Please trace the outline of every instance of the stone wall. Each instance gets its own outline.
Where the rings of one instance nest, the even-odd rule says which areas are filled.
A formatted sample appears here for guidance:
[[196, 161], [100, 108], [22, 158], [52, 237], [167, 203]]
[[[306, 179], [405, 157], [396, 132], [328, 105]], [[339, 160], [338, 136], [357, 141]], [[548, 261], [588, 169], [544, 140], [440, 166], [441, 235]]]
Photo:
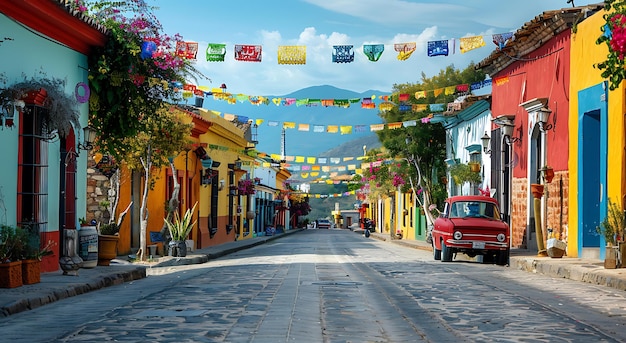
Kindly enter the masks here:
[[111, 180], [100, 172], [96, 167], [96, 162], [93, 155], [91, 153], [88, 158], [86, 200], [86, 214], [85, 218], [88, 222], [94, 219], [99, 223], [108, 223], [111, 217], [110, 210], [114, 200], [116, 190], [111, 188]]
[[555, 172], [555, 176], [551, 183], [547, 184], [546, 190], [544, 192], [544, 196], [547, 200], [547, 228], [552, 228], [555, 234], [555, 238], [559, 238], [559, 228], [561, 229], [562, 239], [566, 240], [567, 236], [568, 220], [569, 194], [569, 175], [568, 171], [562, 171], [560, 172]]
[[511, 207], [511, 219], [512, 239], [511, 246], [514, 248], [523, 248], [526, 242], [527, 216], [527, 199], [529, 195], [529, 191], [527, 185], [527, 178], [513, 178], [512, 182]]
[[[559, 227], [561, 230], [561, 239], [567, 240], [569, 195], [569, 175], [568, 171], [555, 172], [555, 176], [551, 183], [547, 184], [544, 190], [544, 196], [547, 202], [547, 227], [544, 227], [543, 233], [544, 241], [548, 238], [547, 228], [553, 228], [556, 238], [559, 238]], [[535, 226], [527, 224], [528, 198], [533, 196], [528, 189], [528, 182], [526, 178], [514, 178], [512, 184], [512, 199], [511, 224], [513, 236], [512, 243], [512, 248], [527, 248], [534, 249], [535, 247], [527, 247], [526, 236], [527, 227], [531, 228]]]

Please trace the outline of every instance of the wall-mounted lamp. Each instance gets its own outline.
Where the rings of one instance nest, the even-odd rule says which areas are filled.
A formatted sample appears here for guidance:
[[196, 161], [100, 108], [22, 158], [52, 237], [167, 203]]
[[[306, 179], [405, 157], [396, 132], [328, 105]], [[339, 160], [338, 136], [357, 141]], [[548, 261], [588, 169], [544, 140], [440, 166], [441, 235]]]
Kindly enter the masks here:
[[495, 124], [499, 127], [501, 131], [501, 135], [504, 139], [506, 144], [509, 145], [521, 141], [521, 132], [519, 137], [513, 137], [513, 131], [515, 127], [514, 121], [515, 117], [514, 115], [500, 115], [493, 120], [494, 124]]
[[25, 107], [25, 102], [22, 100], [14, 100], [12, 101], [8, 101], [4, 103], [0, 109], [0, 118], [4, 117], [5, 121], [4, 124], [8, 127], [13, 127], [13, 121], [15, 114], [15, 110], [23, 111]]
[[539, 126], [540, 132], [545, 132], [550, 129], [554, 126], [552, 124], [548, 124], [547, 122], [552, 111], [546, 107], [541, 107], [537, 112], [537, 122]]
[[486, 131], [483, 137], [481, 137], [481, 139], [483, 150], [484, 153], [490, 155], [491, 153], [491, 149], [489, 149], [490, 145], [490, 137]]
[[96, 135], [96, 131], [92, 128], [89, 126], [87, 126], [83, 128], [84, 141], [83, 143], [79, 142], [78, 145], [78, 149], [86, 150], [90, 150], [93, 149], [93, 142], [95, 141]]

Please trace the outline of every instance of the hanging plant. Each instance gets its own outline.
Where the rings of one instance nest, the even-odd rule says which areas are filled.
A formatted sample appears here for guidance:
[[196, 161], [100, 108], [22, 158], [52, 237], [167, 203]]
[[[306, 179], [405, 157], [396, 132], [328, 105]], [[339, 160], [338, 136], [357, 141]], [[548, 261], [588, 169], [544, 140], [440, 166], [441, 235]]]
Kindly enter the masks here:
[[22, 99], [28, 96], [32, 92], [41, 92], [42, 96], [41, 101], [38, 105], [48, 109], [47, 117], [42, 121], [42, 131], [49, 134], [56, 131], [60, 137], [66, 137], [70, 132], [73, 127], [77, 135], [81, 133], [80, 115], [77, 101], [73, 94], [65, 92], [66, 84], [66, 80], [62, 80], [57, 78], [48, 78], [44, 72], [39, 72], [38, 75], [29, 79], [24, 76], [24, 80], [7, 87], [4, 91], [3, 97], [9, 97], [15, 99]]
[[182, 36], [165, 34], [161, 25], [154, 13], [155, 8], [149, 5], [146, 0], [112, 1], [84, 0], [71, 1], [71, 8], [106, 28], [108, 38], [104, 46], [96, 48], [89, 56], [89, 104], [90, 124], [99, 134], [97, 143], [100, 148], [116, 157], [122, 154], [119, 148], [123, 140], [150, 129], [149, 119], [172, 101], [179, 100], [181, 87], [190, 79], [205, 78], [193, 65], [193, 61], [177, 54], [176, 46], [184, 42]]
[[255, 194], [255, 185], [252, 179], [245, 179], [238, 182], [238, 191], [240, 195], [248, 195]]

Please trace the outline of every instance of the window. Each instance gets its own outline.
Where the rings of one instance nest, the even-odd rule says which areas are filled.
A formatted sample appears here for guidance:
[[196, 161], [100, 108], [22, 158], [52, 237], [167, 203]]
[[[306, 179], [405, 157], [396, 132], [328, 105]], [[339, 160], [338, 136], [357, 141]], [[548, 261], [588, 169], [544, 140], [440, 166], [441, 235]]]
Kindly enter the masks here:
[[218, 198], [219, 184], [219, 172], [215, 170], [215, 174], [211, 179], [211, 183], [210, 206], [208, 222], [210, 237], [212, 238], [217, 232], [218, 228], [217, 218], [218, 220], [218, 202], [219, 196]]
[[477, 201], [472, 201], [468, 202], [464, 201], [460, 201], [453, 203], [450, 207], [450, 218], [458, 218], [473, 217], [486, 218], [500, 220], [500, 214], [497, 208], [493, 203]]
[[47, 231], [48, 191], [48, 148], [47, 135], [42, 131], [43, 122], [48, 115], [48, 110], [39, 106], [28, 105], [21, 116], [20, 130], [19, 134], [18, 167], [17, 214], [18, 225], [22, 226], [27, 225], [39, 228], [40, 232]]

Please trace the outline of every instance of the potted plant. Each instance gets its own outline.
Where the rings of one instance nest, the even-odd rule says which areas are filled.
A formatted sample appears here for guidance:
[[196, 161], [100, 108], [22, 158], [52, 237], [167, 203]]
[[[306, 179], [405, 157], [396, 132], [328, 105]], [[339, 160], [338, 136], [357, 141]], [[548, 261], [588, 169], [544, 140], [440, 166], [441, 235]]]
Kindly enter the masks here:
[[110, 222], [112, 223], [101, 224], [98, 229], [98, 266], [109, 266], [111, 260], [117, 257], [117, 248], [119, 237], [119, 227], [116, 223]]
[[23, 286], [22, 275], [22, 257], [25, 243], [25, 236], [21, 228], [4, 225], [0, 225], [0, 288], [13, 288]]
[[26, 249], [25, 258], [22, 262], [22, 281], [24, 285], [40, 283], [41, 279], [41, 262], [43, 257], [51, 255], [54, 253], [52, 249], [57, 243], [51, 239], [41, 248], [38, 235], [31, 235], [35, 237], [35, 239], [29, 240], [29, 244], [26, 245]]
[[[624, 244], [624, 236], [626, 233], [626, 214], [618, 204], [609, 199], [608, 202], [607, 215], [596, 229], [598, 233], [604, 236], [606, 244], [606, 249], [605, 268], [611, 269], [617, 267], [618, 255], [620, 253], [622, 257], [625, 255], [622, 250], [626, 247]], [[619, 246], [615, 243], [620, 242]]]
[[167, 225], [171, 237], [170, 246], [170, 255], [175, 256], [182, 257], [186, 256], [187, 249], [185, 240], [186, 239], [198, 220], [192, 222], [193, 214], [197, 205], [197, 201], [192, 208], [187, 210], [182, 218], [175, 211], [173, 222], [164, 217], [165, 224]]

